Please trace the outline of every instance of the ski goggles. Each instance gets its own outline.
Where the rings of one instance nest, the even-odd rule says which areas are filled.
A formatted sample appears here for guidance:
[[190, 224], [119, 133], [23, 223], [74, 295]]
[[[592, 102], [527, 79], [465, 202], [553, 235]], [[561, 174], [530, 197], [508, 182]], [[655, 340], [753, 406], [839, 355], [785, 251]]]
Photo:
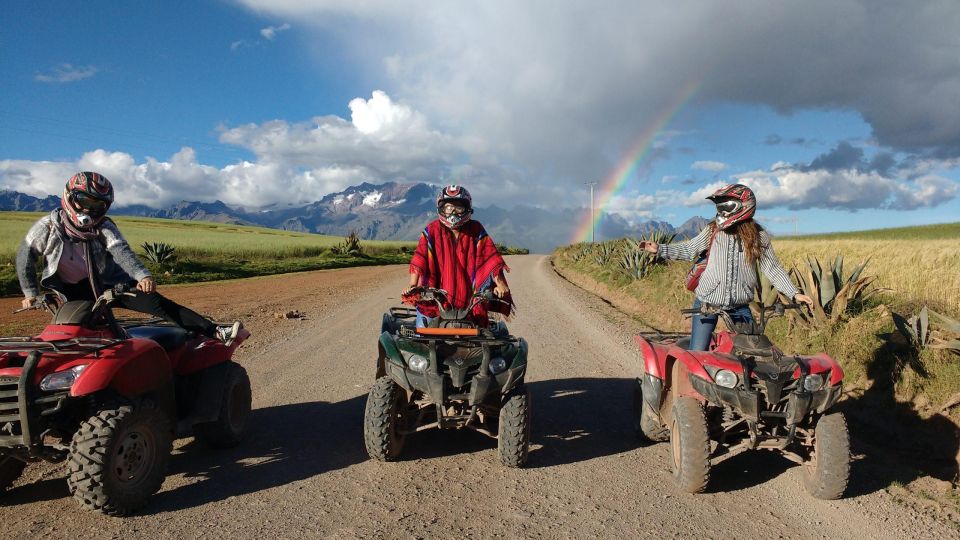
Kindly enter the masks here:
[[101, 215], [105, 213], [109, 207], [109, 202], [96, 198], [82, 192], [73, 192], [70, 196], [72, 202], [81, 210], [92, 215]]
[[742, 205], [740, 201], [732, 200], [728, 200], [726, 201], [718, 202], [716, 205], [717, 213], [722, 216], [728, 216], [734, 214], [742, 208]]
[[461, 216], [465, 215], [467, 213], [467, 209], [463, 206], [450, 203], [445, 203], [439, 207], [439, 212], [445, 216], [450, 216], [454, 215]]

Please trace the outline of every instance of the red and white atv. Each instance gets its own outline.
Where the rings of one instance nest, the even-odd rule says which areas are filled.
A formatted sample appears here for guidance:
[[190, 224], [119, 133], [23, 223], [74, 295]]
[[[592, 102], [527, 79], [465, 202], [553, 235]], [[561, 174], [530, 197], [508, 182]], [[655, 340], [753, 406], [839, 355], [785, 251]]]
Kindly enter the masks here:
[[759, 323], [737, 324], [723, 311], [706, 308], [682, 310], [686, 313], [722, 316], [729, 330], [718, 332], [712, 338], [708, 351], [689, 351], [689, 334], [644, 333], [635, 337], [640, 353], [642, 376], [636, 380], [633, 402], [635, 427], [639, 436], [652, 441], [670, 441], [674, 480], [680, 489], [693, 493], [702, 492], [707, 486], [712, 466], [747, 450], [758, 449], [772, 450], [803, 466], [804, 485], [812, 496], [823, 499], [835, 499], [842, 496], [847, 486], [850, 469], [849, 435], [843, 414], [830, 409], [841, 397], [844, 374], [839, 364], [824, 352], [809, 356], [784, 354], [763, 333], [769, 317], [783, 315], [785, 309], [797, 309], [798, 305], [778, 304], [761, 309]]
[[111, 515], [126, 515], [142, 507], [163, 483], [174, 437], [192, 432], [193, 436], [213, 447], [235, 446], [242, 438], [251, 406], [250, 384], [245, 369], [231, 360], [234, 351], [251, 334], [243, 328], [230, 345], [157, 321], [120, 324], [113, 316], [110, 305], [125, 289], [106, 290], [96, 301], [71, 301], [57, 307], [51, 296], [43, 297], [35, 308], [49, 308], [54, 319], [39, 336], [0, 338], [0, 492], [10, 486], [21, 474], [28, 463], [40, 461], [59, 462], [68, 460], [68, 489], [82, 506]]

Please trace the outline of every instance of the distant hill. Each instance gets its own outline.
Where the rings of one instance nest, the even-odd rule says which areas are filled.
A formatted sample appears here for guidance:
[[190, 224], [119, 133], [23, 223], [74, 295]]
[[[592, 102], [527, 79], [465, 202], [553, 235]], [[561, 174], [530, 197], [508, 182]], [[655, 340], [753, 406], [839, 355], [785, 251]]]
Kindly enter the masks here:
[[[435, 214], [435, 198], [438, 187], [424, 183], [404, 184], [391, 182], [379, 185], [363, 183], [326, 196], [318, 201], [301, 206], [250, 211], [231, 207], [220, 201], [208, 202], [183, 201], [169, 207], [159, 209], [141, 205], [115, 207], [110, 213], [119, 215], [205, 221], [241, 225], [256, 225], [285, 230], [334, 235], [344, 235], [355, 229], [363, 239], [388, 240], [414, 240]], [[561, 209], [556, 210], [520, 205], [509, 210], [496, 206], [476, 206], [474, 215], [498, 243], [528, 248], [533, 252], [546, 253], [558, 246], [570, 243], [572, 228], [586, 218], [584, 210]], [[693, 218], [677, 228], [664, 221], [629, 222], [618, 214], [601, 214], [596, 227], [597, 240], [644, 235], [654, 230], [676, 231], [680, 237], [693, 236], [710, 221], [703, 218]], [[42, 199], [11, 191], [1, 191], [0, 196], [0, 210], [27, 211], [49, 211], [59, 205], [59, 197], [52, 196]]]

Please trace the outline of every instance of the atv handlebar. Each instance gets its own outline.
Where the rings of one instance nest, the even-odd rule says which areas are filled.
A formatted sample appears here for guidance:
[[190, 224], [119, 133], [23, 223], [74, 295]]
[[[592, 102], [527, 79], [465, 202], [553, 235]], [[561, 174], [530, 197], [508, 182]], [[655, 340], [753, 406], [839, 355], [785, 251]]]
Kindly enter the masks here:
[[32, 310], [46, 310], [54, 313], [54, 307], [57, 306], [59, 298], [54, 294], [50, 293], [46, 293], [34, 298], [30, 307], [24, 307], [13, 311], [14, 314]]

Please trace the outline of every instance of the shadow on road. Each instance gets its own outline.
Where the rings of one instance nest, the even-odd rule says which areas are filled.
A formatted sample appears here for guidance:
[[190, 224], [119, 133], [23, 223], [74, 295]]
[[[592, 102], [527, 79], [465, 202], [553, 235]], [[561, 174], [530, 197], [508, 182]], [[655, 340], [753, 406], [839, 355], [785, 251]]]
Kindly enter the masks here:
[[145, 510], [146, 514], [177, 510], [284, 485], [368, 460], [363, 444], [362, 425], [366, 395], [335, 403], [319, 402], [293, 404], [257, 409], [251, 412], [251, 428], [246, 439], [236, 448], [225, 450], [211, 450], [196, 442], [189, 443], [173, 456], [168, 475], [182, 474], [193, 482], [157, 494]]
[[15, 506], [25, 504], [31, 504], [43, 501], [47, 501], [61, 499], [69, 496], [67, 485], [66, 478], [62, 477], [55, 477], [42, 480], [22, 485], [5, 493], [0, 501], [0, 507]]
[[623, 453], [636, 449], [639, 443], [633, 432], [630, 413], [633, 380], [620, 378], [571, 378], [531, 382], [527, 384], [532, 396], [532, 444], [541, 447], [531, 451], [527, 467], [532, 468], [548, 467], [585, 461], [595, 458]]

